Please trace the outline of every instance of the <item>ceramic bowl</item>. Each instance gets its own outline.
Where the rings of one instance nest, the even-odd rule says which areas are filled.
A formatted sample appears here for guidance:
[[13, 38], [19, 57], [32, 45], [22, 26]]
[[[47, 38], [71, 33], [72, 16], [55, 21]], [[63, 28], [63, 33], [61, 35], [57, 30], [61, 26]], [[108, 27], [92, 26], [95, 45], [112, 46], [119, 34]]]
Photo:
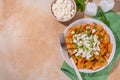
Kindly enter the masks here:
[[[103, 69], [108, 66], [108, 65], [112, 60], [115, 54], [116, 46], [116, 44], [114, 36], [112, 32], [109, 27], [102, 22], [98, 20], [90, 18], [82, 18], [84, 19], [80, 19], [75, 21], [68, 26], [67, 27], [64, 32], [64, 35], [66, 35], [67, 30], [70, 30], [68, 29], [76, 25], [81, 24], [87, 24], [96, 23], [102, 25], [105, 30], [106, 30], [110, 37], [110, 40], [113, 45], [111, 54], [108, 60], [107, 59], [108, 63], [106, 65], [96, 70], [80, 69], [78, 70], [81, 72], [88, 73], [92, 73], [97, 72]], [[70, 60], [68, 56], [69, 55], [62, 52], [63, 59], [64, 59], [66, 63], [72, 67], [71, 61]], [[62, 51], [62, 50], [61, 49], [61, 51]]]

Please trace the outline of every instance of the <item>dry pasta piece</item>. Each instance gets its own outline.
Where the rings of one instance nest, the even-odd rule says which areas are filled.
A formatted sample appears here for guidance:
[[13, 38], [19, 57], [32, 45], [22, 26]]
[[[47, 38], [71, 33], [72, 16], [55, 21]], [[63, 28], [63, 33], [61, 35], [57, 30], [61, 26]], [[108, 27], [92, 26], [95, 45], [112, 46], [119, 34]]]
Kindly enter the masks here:
[[112, 44], [113, 43], [109, 42], [108, 47], [108, 53], [111, 53], [112, 51]]
[[65, 41], [68, 45], [69, 43], [72, 44], [73, 43], [72, 38], [66, 37], [65, 36]]

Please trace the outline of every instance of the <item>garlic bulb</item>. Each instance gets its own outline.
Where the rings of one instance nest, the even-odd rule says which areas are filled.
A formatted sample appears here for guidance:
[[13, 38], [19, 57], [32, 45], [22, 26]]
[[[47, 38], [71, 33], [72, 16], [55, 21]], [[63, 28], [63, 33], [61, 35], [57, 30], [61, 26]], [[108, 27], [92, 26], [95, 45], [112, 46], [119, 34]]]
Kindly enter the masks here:
[[99, 4], [99, 5], [103, 11], [104, 12], [106, 12], [110, 10], [114, 7], [115, 3], [114, 0], [101, 0]]
[[97, 13], [97, 7], [96, 3], [92, 2], [88, 2], [86, 5], [85, 10], [85, 15], [91, 16], [95, 16]]

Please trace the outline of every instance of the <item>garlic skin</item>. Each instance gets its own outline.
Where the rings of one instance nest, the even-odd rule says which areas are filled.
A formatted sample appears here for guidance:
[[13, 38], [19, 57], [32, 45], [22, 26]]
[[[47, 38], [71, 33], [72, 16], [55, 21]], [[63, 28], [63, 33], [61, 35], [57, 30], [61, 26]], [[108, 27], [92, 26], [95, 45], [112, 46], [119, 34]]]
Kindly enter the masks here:
[[86, 5], [85, 10], [85, 15], [91, 16], [95, 16], [97, 13], [97, 8], [98, 8], [96, 4], [97, 3], [92, 2], [88, 2]]
[[102, 12], [106, 12], [110, 10], [114, 7], [115, 3], [115, 1], [113, 0], [101, 0], [98, 5], [100, 6], [100, 8], [104, 11]]

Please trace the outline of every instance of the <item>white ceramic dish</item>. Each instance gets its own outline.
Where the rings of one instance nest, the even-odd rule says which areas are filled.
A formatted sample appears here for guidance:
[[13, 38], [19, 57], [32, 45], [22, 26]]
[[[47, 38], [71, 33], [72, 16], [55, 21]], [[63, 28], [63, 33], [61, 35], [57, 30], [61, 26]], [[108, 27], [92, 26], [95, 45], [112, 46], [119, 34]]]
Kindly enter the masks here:
[[[107, 65], [104, 66], [96, 70], [80, 69], [78, 70], [81, 72], [88, 73], [92, 73], [97, 72], [103, 69], [108, 66], [108, 65], [112, 60], [114, 56], [116, 48], [116, 44], [114, 36], [112, 32], [108, 27], [108, 26], [101, 22], [101, 21], [91, 18], [85, 18], [77, 20], [72, 23], [65, 29], [64, 34], [65, 36], [67, 31], [67, 30], [75, 25], [80, 24], [89, 24], [94, 22], [98, 24], [101, 24], [105, 30], [106, 30], [110, 37], [110, 41], [112, 42], [113, 46], [111, 54], [108, 60], [108, 61]], [[72, 65], [68, 56], [68, 54], [65, 54], [63, 51], [62, 53], [63, 58], [66, 62], [66, 63], [72, 67]]]
[[52, 15], [57, 21], [63, 22], [67, 22], [74, 18], [76, 14], [77, 10], [76, 4], [74, 0], [71, 0], [74, 6], [75, 13], [74, 13], [70, 19], [64, 21], [56, 18], [54, 15], [53, 11], [52, 10], [52, 6], [56, 1], [57, 0], [53, 0], [52, 4], [51, 2], [51, 8], [50, 6]]

